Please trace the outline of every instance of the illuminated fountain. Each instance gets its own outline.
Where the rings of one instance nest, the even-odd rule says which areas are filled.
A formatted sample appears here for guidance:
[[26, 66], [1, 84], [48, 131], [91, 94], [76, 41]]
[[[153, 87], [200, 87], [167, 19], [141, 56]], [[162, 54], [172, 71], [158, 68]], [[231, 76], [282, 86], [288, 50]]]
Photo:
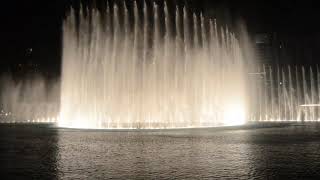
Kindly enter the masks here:
[[[0, 123], [23, 123], [56, 122], [58, 126], [76, 128], [143, 129], [208, 127], [238, 125], [248, 122], [292, 122], [320, 121], [320, 71], [317, 67], [291, 66], [287, 65], [277, 66], [256, 66], [248, 38], [244, 32], [235, 34], [226, 28], [218, 25], [216, 20], [191, 11], [185, 6], [167, 6], [166, 2], [159, 4], [151, 2], [139, 4], [134, 1], [128, 4], [119, 2], [114, 4], [108, 4], [105, 10], [90, 9], [82, 7], [76, 11], [72, 9], [63, 22], [63, 61], [61, 82], [48, 83], [42, 76], [34, 76], [18, 81], [9, 76], [1, 78], [1, 96]], [[60, 91], [60, 112], [58, 101]]]
[[90, 10], [80, 7], [78, 21], [73, 8], [64, 21], [63, 30], [63, 55], [60, 115], [58, 125], [62, 127], [83, 128], [123, 128], [128, 129], [205, 127], [231, 125], [237, 125], [245, 123], [247, 102], [246, 83], [247, 72], [243, 52], [238, 39], [226, 28], [218, 27], [215, 19], [206, 18], [200, 13], [193, 13], [185, 7], [168, 8], [167, 4], [137, 4], [135, 0], [131, 6], [124, 3], [109, 4], [104, 12], [94, 8]]
[[1, 86], [0, 89], [0, 123], [51, 123], [56, 122], [58, 111], [59, 113], [59, 103], [58, 99], [59, 95], [59, 83], [53, 80], [49, 82], [42, 75], [36, 74], [38, 75], [31, 75], [27, 76], [23, 79], [18, 80], [14, 78], [10, 75], [1, 76], [0, 81]]
[[[175, 18], [170, 18], [168, 9], [165, 3], [163, 10], [156, 4], [143, 6], [143, 17], [140, 18], [136, 2], [132, 11], [134, 19], [133, 27], [130, 23], [130, 14], [127, 6], [123, 5], [120, 9], [117, 4], [111, 5], [106, 9], [106, 19], [102, 22], [101, 13], [93, 9], [91, 22], [80, 9], [79, 27], [77, 30], [74, 12], [70, 12], [64, 23], [63, 62], [61, 96], [61, 108], [59, 125], [64, 127], [87, 128], [172, 128], [235, 125], [244, 123], [246, 107], [246, 93], [245, 88], [246, 72], [242, 51], [235, 35], [227, 30], [217, 28], [215, 20], [205, 18], [201, 15], [189, 12], [186, 8], [177, 7], [174, 14]], [[164, 18], [164, 30], [160, 29], [163, 24], [160, 18]], [[149, 16], [148, 8], [152, 8], [152, 12]], [[164, 17], [160, 16], [160, 11], [164, 11]], [[152, 15], [152, 21], [147, 20]]]
[[252, 90], [256, 92], [252, 108], [251, 108], [251, 121], [276, 121], [274, 122], [292, 121], [296, 122], [303, 121], [320, 121], [320, 72], [318, 66], [311, 67], [285, 65], [280, 67], [264, 66], [260, 69], [261, 75], [260, 80], [254, 80], [251, 86]]

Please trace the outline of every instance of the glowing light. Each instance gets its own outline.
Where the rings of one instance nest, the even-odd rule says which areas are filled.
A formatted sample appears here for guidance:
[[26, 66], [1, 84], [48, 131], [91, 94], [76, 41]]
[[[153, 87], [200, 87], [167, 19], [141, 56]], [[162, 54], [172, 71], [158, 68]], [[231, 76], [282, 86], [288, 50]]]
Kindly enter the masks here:
[[241, 125], [245, 124], [246, 119], [245, 116], [245, 109], [243, 105], [241, 104], [229, 104], [231, 105], [227, 105], [224, 112], [224, 124], [228, 126]]
[[320, 107], [320, 104], [304, 104], [302, 105], [299, 106], [306, 107]]
[[91, 121], [85, 118], [80, 117], [78, 116], [75, 121], [72, 121], [72, 123], [68, 124], [61, 123], [66, 121], [59, 121], [58, 124], [60, 127], [64, 127], [80, 129], [96, 129], [95, 126], [95, 124]]

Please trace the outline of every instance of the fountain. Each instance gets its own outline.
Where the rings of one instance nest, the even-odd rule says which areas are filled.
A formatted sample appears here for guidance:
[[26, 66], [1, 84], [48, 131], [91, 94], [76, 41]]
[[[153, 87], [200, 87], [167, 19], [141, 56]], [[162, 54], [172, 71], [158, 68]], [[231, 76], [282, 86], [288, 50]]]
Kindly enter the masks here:
[[1, 75], [0, 82], [1, 85], [0, 90], [0, 123], [52, 123], [56, 122], [57, 115], [59, 111], [59, 103], [58, 99], [59, 95], [59, 83], [54, 80], [49, 81], [44, 78], [43, 75], [37, 74], [28, 75], [23, 79], [19, 78], [15, 78], [12, 74]]
[[[141, 3], [134, 1], [119, 1], [105, 5], [105, 9], [81, 7], [76, 10], [71, 8], [63, 23], [63, 61], [61, 82], [48, 82], [40, 75], [34, 75], [18, 81], [10, 76], [2, 77], [0, 119], [0, 123], [32, 123], [53, 122], [62, 127], [81, 128], [134, 129], [154, 129], [208, 127], [238, 125], [248, 122], [297, 122], [320, 121], [320, 73], [318, 66], [284, 65], [256, 65], [246, 33], [232, 33], [229, 28], [219, 25], [216, 20], [189, 9], [187, 5], [168, 5], [166, 1], [158, 3], [148, 1]], [[60, 90], [60, 106], [58, 100]]]
[[238, 125], [248, 122], [297, 122], [320, 121], [320, 71], [318, 66], [284, 65], [255, 65], [254, 55], [244, 29], [238, 33], [232, 33], [229, 28], [219, 25], [215, 19], [205, 16], [200, 12], [194, 12], [185, 5], [168, 5], [166, 1], [158, 3], [148, 1], [141, 3], [134, 1], [118, 1], [107, 4], [105, 9], [81, 7], [76, 10], [71, 8], [63, 23], [63, 61], [61, 82], [48, 82], [40, 75], [32, 75], [23, 80], [17, 80], [10, 76], [5, 76], [0, 79], [1, 85], [0, 123], [56, 123], [60, 127], [83, 128], [129, 129], [154, 129], [208, 127]]
[[307, 68], [303, 66], [294, 66], [287, 65], [283, 66], [274, 67], [270, 66], [264, 66], [259, 70], [257, 70], [262, 72], [261, 80], [251, 81], [256, 83], [251, 84], [252, 89], [257, 93], [255, 97], [255, 108], [251, 108], [252, 113], [250, 119], [252, 121], [272, 121], [278, 122], [287, 121], [292, 121], [296, 122], [303, 121], [319, 121], [320, 110], [319, 106], [320, 96], [320, 73], [317, 65], [315, 68], [311, 66]]
[[208, 127], [216, 126], [237, 125], [245, 123], [247, 110], [247, 92], [246, 87], [249, 68], [246, 64], [250, 64], [244, 55], [244, 50], [235, 34], [225, 27], [218, 26], [216, 20], [205, 16], [201, 13], [193, 12], [185, 6], [176, 5], [170, 9], [166, 1], [162, 4], [150, 2], [128, 4], [124, 2], [108, 3], [106, 10], [90, 9], [82, 7], [78, 10], [71, 9], [64, 21], [63, 28], [63, 61], [62, 70], [60, 116], [57, 124], [62, 127], [82, 128], [135, 129]]

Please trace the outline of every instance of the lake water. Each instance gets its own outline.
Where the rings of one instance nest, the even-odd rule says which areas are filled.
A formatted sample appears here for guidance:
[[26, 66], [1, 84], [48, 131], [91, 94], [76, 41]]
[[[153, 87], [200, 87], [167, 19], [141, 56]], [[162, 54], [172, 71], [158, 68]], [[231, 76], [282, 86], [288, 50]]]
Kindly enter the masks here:
[[320, 126], [316, 124], [300, 125], [293, 125], [282, 127], [256, 128], [215, 128], [188, 130], [142, 131], [111, 131], [60, 129], [45, 125], [10, 125], [0, 125], [0, 166], [1, 178], [8, 179], [104, 179], [112, 178], [117, 179], [211, 179], [219, 178], [228, 179], [247, 179], [251, 178], [264, 179], [286, 178], [295, 179], [303, 179], [320, 178]]

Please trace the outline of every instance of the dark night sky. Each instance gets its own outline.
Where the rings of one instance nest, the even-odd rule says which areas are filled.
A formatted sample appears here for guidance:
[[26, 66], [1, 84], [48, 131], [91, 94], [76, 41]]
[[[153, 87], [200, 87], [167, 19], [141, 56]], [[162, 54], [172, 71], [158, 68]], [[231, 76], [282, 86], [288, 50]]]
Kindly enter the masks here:
[[[54, 74], [59, 74], [59, 69], [61, 58], [61, 26], [66, 7], [70, 5], [71, 0], [52, 0], [48, 1], [40, 0], [30, 0], [26, 1], [20, 0], [5, 0], [1, 3], [0, 18], [1, 16], [0, 37], [1, 41], [0, 46], [1, 50], [0, 57], [0, 71], [6, 71], [11, 67], [21, 64], [38, 64], [43, 71], [47, 71]], [[320, 49], [319, 6], [315, 3], [318, 1], [273, 0], [264, 1], [235, 0], [190, 0], [194, 6], [212, 8], [229, 9], [229, 17], [236, 17], [242, 16], [248, 25], [249, 31], [253, 33], [262, 32], [270, 33], [275, 32], [290, 46], [302, 52], [307, 57], [308, 62], [317, 63], [319, 57], [318, 52]], [[302, 55], [300, 62], [304, 62], [305, 60]]]

